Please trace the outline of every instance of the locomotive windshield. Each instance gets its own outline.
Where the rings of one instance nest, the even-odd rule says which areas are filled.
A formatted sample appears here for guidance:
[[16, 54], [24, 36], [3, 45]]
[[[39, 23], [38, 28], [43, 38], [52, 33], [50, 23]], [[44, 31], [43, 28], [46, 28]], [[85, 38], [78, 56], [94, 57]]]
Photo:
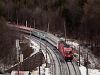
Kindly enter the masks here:
[[70, 50], [66, 50], [66, 54], [71, 54], [73, 52]]
[[60, 43], [61, 43], [63, 47], [68, 47], [70, 46], [63, 41], [60, 41]]

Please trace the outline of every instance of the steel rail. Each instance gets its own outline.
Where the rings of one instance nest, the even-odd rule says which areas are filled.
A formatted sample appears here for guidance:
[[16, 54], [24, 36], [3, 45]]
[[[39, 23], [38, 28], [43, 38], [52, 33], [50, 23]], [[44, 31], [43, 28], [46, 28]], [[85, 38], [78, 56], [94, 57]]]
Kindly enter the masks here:
[[[55, 60], [52, 53], [50, 51], [51, 48], [49, 46], [47, 49], [48, 55], [49, 55], [51, 59], [50, 58], [51, 62], [51, 66], [52, 74], [50, 75], [56, 75], [56, 68], [57, 68]], [[33, 40], [39, 43], [37, 44], [40, 44], [40, 42], [39, 38], [38, 41], [36, 37], [31, 39], [35, 39]], [[41, 43], [42, 44], [40, 45], [45, 47], [45, 43]]]
[[[70, 74], [66, 72], [69, 72], [67, 71], [68, 69], [66, 63], [66, 62], [63, 57], [60, 53], [55, 47], [51, 46], [52, 45], [48, 43], [47, 45], [50, 49], [49, 53], [53, 53], [51, 52], [55, 53], [52, 55], [57, 58], [55, 59], [53, 59], [55, 63], [54, 67], [55, 65], [55, 70], [52, 71], [56, 71], [52, 74], [55, 75], [68, 75]], [[42, 40], [41, 40], [44, 44], [46, 42]], [[39, 40], [38, 38], [37, 42]], [[57, 63], [58, 63], [58, 64], [57, 65]], [[58, 66], [58, 67], [57, 68], [57, 66]]]
[[[59, 51], [60, 50], [58, 50], [53, 46], [49, 43], [48, 42], [48, 46], [50, 46], [51, 50], [55, 53], [58, 60], [59, 61], [60, 71], [61, 72], [60, 75], [69, 75], [68, 71], [67, 73], [68, 68], [67, 67], [66, 62], [62, 55]], [[44, 42], [43, 40], [42, 42]], [[58, 74], [57, 73], [57, 75], [58, 75]]]
[[77, 75], [81, 75], [81, 73], [78, 67], [78, 64], [77, 66], [75, 62], [71, 62], [73, 65], [76, 71]]

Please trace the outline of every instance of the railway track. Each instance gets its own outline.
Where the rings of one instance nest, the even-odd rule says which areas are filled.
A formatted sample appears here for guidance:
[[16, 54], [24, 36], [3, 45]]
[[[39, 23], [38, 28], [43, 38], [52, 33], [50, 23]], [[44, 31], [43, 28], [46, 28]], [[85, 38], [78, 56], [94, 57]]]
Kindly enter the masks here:
[[[57, 73], [57, 67], [56, 63], [57, 63], [54, 57], [56, 57], [53, 55], [56, 55], [52, 52], [51, 51], [53, 50], [50, 50], [51, 48], [47, 46], [47, 53], [49, 55], [50, 61], [51, 62], [50, 65], [51, 73], [52, 71], [51, 75], [60, 75], [55, 73]], [[38, 38], [34, 37], [35, 38], [31, 38], [31, 39], [39, 44], [40, 44], [40, 41]], [[42, 50], [45, 50], [46, 45], [45, 46], [45, 42], [43, 43], [41, 43], [41, 46]], [[28, 38], [30, 38], [29, 36]], [[58, 71], [58, 73], [59, 73], [59, 72]], [[46, 52], [46, 51], [45, 51], [45, 52]]]
[[[48, 43], [46, 43], [47, 45], [47, 52], [50, 58], [51, 63], [50, 66], [51, 64], [50, 70], [51, 68], [51, 75], [81, 75], [80, 71], [78, 67], [74, 61], [70, 62], [66, 62], [62, 55], [61, 54], [55, 47]], [[32, 37], [32, 39], [38, 42], [39, 45], [41, 40], [41, 44], [42, 48], [45, 48], [45, 41], [43, 40], [38, 39], [40, 38]]]
[[65, 61], [65, 60], [59, 51], [55, 49], [54, 52], [56, 52], [58, 59], [60, 63], [61, 68], [60, 66], [61, 70], [61, 74], [59, 75], [81, 75], [81, 73], [79, 69], [77, 64], [76, 64], [74, 60], [69, 62], [67, 61]]
[[67, 72], [68, 69], [66, 63], [66, 62], [60, 52], [54, 47], [49, 45], [51, 49], [52, 48], [54, 50], [52, 50], [56, 55], [57, 59], [59, 63], [60, 68], [59, 66], [60, 70], [60, 74], [56, 74], [59, 75], [69, 75], [68, 70]]
[[[52, 44], [47, 43], [47, 52], [49, 55], [51, 59], [51, 67], [50, 68], [52, 72], [51, 75], [69, 75], [67, 72], [68, 68], [67, 67], [66, 62], [63, 57], [57, 49], [51, 45]], [[35, 37], [33, 38], [32, 39], [37, 41], [39, 45], [40, 42], [38, 38]], [[45, 47], [45, 41], [41, 40], [43, 43], [40, 43], [42, 44], [40, 45]], [[43, 47], [42, 46], [42, 48], [43, 48]]]
[[[60, 75], [81, 75], [81, 73], [80, 70], [79, 70], [78, 65], [75, 62], [74, 60], [70, 62], [65, 61], [65, 59], [63, 58], [62, 54], [59, 52], [59, 50], [56, 49], [55, 47], [48, 43], [49, 45], [48, 46], [50, 46], [50, 48], [52, 48], [51, 50], [56, 54], [56, 56], [59, 62], [59, 64], [61, 69], [60, 70], [61, 72], [60, 72]], [[72, 64], [73, 68], [70, 67]], [[67, 63], [71, 63], [71, 64], [67, 64]], [[53, 50], [52, 50], [53, 49]], [[73, 71], [72, 71], [73, 70]], [[58, 74], [57, 75], [58, 75]]]
[[74, 64], [76, 63], [72, 61], [70, 62], [66, 62], [67, 66], [68, 66], [69, 74], [70, 75], [81, 75], [80, 71], [76, 64]]

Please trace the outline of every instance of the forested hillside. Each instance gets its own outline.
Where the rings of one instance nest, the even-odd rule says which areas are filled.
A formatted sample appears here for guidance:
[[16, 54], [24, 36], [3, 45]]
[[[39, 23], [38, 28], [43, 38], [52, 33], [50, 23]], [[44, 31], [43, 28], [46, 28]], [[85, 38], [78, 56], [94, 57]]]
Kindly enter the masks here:
[[[0, 14], [1, 18], [5, 19], [7, 22], [12, 22], [10, 23], [16, 24], [17, 22], [21, 25], [25, 25], [26, 19], [28, 23], [28, 26], [34, 27], [34, 21], [36, 26], [36, 28], [39, 29], [47, 31], [47, 28], [49, 22], [50, 28], [50, 32], [54, 33], [58, 33], [63, 36], [64, 36], [64, 24], [65, 22], [67, 32], [66, 33], [67, 37], [70, 38], [79, 40], [83, 42], [85, 42], [90, 45], [91, 45], [91, 50], [98, 55], [100, 55], [100, 0], [0, 0]], [[0, 21], [1, 23], [3, 22], [1, 21]]]

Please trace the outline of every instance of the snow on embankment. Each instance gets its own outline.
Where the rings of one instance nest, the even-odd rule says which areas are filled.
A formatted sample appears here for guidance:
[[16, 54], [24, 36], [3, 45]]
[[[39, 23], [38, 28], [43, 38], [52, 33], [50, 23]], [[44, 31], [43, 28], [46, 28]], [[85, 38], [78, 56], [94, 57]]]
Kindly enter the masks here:
[[[35, 42], [37, 41], [30, 40], [30, 47], [35, 51], [29, 56], [31, 57], [35, 54], [39, 52], [40, 48], [40, 46]], [[44, 63], [44, 65], [43, 63], [41, 67], [40, 65], [40, 74], [43, 75], [50, 75], [50, 69], [48, 68], [46, 68], [46, 63]], [[39, 75], [39, 67], [37, 67], [35, 71], [34, 69], [34, 75]], [[41, 49], [44, 55], [46, 61], [46, 53], [45, 48], [43, 49], [44, 48]], [[47, 63], [50, 63], [50, 59], [48, 53], [47, 56]]]
[[[100, 71], [96, 69], [88, 69], [89, 74], [87, 75], [100, 75]], [[85, 67], [81, 65], [79, 68], [80, 70], [82, 75], [86, 75], [86, 67]]]
[[[46, 64], [42, 64], [42, 66], [40, 66], [40, 74], [43, 75], [50, 75], [50, 69], [49, 68], [45, 68], [46, 66]], [[39, 75], [39, 67], [36, 67], [38, 68], [34, 71], [34, 75]]]
[[[30, 55], [30, 57], [39, 52], [40, 48], [40, 46], [35, 42], [36, 41], [30, 40], [30, 48], [31, 46], [33, 50], [34, 48], [34, 52]], [[43, 48], [41, 49], [45, 58], [46, 61], [46, 52], [45, 48]], [[47, 62], [50, 63], [50, 59], [48, 53], [47, 54]]]

